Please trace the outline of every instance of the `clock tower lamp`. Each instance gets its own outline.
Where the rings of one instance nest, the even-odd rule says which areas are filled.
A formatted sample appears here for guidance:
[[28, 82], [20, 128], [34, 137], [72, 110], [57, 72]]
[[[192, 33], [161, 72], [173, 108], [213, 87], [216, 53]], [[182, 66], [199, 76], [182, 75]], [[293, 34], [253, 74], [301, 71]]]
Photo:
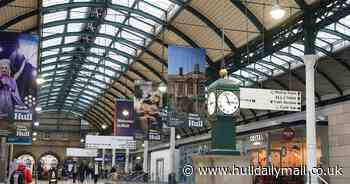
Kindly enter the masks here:
[[238, 155], [241, 153], [236, 150], [236, 132], [235, 117], [239, 112], [239, 85], [235, 84], [235, 82], [231, 80], [221, 78], [212, 83], [208, 88], [208, 96], [207, 107], [208, 111], [209, 119], [211, 123], [212, 147], [210, 154], [233, 155]]

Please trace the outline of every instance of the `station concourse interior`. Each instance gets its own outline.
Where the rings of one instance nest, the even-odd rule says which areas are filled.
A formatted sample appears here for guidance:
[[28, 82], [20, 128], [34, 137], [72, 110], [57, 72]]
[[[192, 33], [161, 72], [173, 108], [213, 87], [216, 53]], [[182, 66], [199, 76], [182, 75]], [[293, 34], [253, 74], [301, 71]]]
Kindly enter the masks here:
[[[9, 182], [16, 165], [23, 162], [32, 173], [33, 184], [51, 182], [53, 170], [58, 170], [57, 183], [73, 183], [73, 171], [76, 163], [91, 168], [91, 177], [86, 176], [89, 182], [93, 182], [95, 172], [99, 183], [113, 183], [212, 184], [216, 183], [287, 184], [348, 184], [350, 179], [350, 0], [0, 0], [0, 184]], [[235, 162], [245, 167], [308, 169], [308, 166], [332, 170], [341, 168], [341, 172], [322, 175], [301, 175], [288, 173], [284, 176], [268, 175], [242, 175], [202, 173], [200, 167], [231, 167]], [[242, 93], [243, 89], [255, 94]]]

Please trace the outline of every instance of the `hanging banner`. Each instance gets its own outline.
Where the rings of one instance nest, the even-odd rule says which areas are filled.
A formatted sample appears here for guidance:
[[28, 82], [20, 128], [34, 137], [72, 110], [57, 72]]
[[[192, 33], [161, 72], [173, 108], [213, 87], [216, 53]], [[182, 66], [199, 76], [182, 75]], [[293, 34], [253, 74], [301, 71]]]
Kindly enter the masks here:
[[116, 126], [116, 130], [115, 135], [122, 136], [133, 136], [135, 132], [134, 131], [134, 102], [131, 100], [121, 99], [117, 99], [116, 102], [116, 113], [115, 111], [116, 117], [116, 122], [115, 120]]
[[135, 127], [139, 133], [143, 134], [145, 139], [152, 140], [160, 140], [162, 127], [162, 120], [160, 110], [162, 106], [162, 95], [158, 89], [159, 83], [148, 81], [143, 81], [139, 80], [135, 82], [135, 96], [134, 100], [135, 118]]
[[205, 70], [205, 56], [206, 54], [204, 49], [200, 48], [189, 48], [174, 46], [169, 46], [168, 53], [168, 94], [169, 99], [168, 116], [168, 126], [185, 128], [188, 127], [196, 127], [198, 128], [203, 127], [203, 121], [200, 120], [199, 114], [205, 113], [205, 85], [206, 81]]
[[21, 145], [31, 145], [32, 143], [32, 134], [30, 128], [25, 125], [22, 124], [24, 123], [18, 124], [17, 122], [16, 126], [16, 130], [15, 133], [11, 134], [7, 137], [7, 142], [8, 144]]
[[6, 120], [25, 121], [33, 121], [33, 108], [36, 102], [36, 82], [35, 84], [38, 55], [38, 36], [26, 34], [9, 32], [1, 32], [0, 35], [0, 108], [0, 119]]

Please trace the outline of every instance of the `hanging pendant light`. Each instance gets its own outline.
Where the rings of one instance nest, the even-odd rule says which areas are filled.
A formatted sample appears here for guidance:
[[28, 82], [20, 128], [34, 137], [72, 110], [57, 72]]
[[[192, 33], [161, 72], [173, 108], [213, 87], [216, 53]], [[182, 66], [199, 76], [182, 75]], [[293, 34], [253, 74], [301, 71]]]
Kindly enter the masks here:
[[276, 0], [274, 4], [271, 9], [270, 14], [273, 19], [277, 20], [281, 19], [285, 16], [286, 12], [284, 9], [283, 10], [279, 4], [278, 0]]

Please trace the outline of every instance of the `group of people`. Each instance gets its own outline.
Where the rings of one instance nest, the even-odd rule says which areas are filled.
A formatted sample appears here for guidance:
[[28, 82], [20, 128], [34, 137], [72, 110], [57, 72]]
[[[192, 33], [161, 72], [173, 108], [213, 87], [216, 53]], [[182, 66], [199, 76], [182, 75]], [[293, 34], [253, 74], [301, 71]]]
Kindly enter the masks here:
[[86, 164], [83, 162], [79, 163], [75, 161], [74, 160], [73, 165], [71, 171], [73, 179], [73, 183], [76, 183], [77, 180], [80, 183], [84, 183], [84, 182], [89, 176], [92, 178], [93, 178], [95, 184], [97, 183], [101, 173], [101, 169], [99, 166], [98, 162], [95, 162], [93, 165], [92, 163]]
[[9, 173], [8, 183], [11, 184], [30, 184], [32, 181], [32, 173], [30, 169], [26, 167], [24, 161], [20, 160], [15, 160], [10, 164]]

